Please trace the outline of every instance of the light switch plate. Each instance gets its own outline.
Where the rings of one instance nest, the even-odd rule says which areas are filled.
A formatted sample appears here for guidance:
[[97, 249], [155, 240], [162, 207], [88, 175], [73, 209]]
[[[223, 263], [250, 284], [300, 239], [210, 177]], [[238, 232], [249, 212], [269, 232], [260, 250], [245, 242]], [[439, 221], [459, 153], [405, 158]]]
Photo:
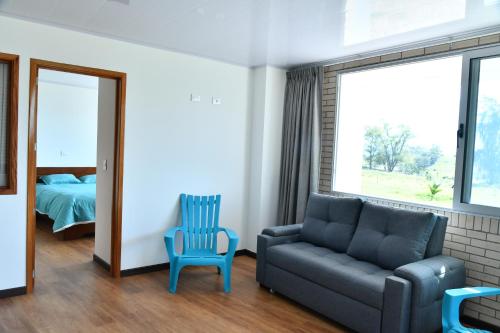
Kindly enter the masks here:
[[222, 99], [220, 98], [213, 97], [212, 100], [212, 104], [215, 105], [220, 105], [222, 103]]
[[201, 101], [201, 97], [202, 96], [198, 95], [191, 94], [190, 98], [191, 102], [199, 102]]

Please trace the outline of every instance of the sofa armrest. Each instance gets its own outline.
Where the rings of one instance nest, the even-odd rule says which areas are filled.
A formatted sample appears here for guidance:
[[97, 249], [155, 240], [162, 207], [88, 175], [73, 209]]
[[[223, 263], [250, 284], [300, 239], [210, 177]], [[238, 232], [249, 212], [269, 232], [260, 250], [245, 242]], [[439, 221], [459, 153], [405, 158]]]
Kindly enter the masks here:
[[279, 236], [274, 237], [269, 235], [257, 235], [257, 259], [256, 280], [261, 284], [265, 285], [265, 270], [267, 253], [267, 249], [272, 246], [282, 244], [295, 242], [300, 239], [300, 233], [292, 234], [291, 235]]
[[439, 255], [399, 267], [394, 271], [394, 275], [403, 279], [410, 281], [412, 286], [411, 295], [411, 310], [410, 331], [415, 332], [436, 330], [440, 327], [441, 309], [441, 302], [446, 289], [462, 288], [465, 284], [465, 266], [462, 260], [452, 257]]
[[264, 235], [268, 235], [274, 237], [286, 236], [298, 234], [301, 232], [303, 224], [292, 224], [294, 225], [278, 226], [266, 228], [262, 231], [263, 236]]
[[411, 308], [411, 281], [394, 276], [388, 276], [385, 280], [385, 285], [383, 299], [382, 324], [382, 328], [381, 332], [401, 333], [405, 333], [409, 332], [409, 327]]
[[398, 268], [394, 271], [394, 275], [407, 280], [411, 282], [413, 291], [412, 300], [418, 305], [427, 305], [434, 301], [442, 298], [446, 289], [459, 288], [465, 286], [465, 269], [463, 261], [453, 257], [440, 255], [402, 266]]

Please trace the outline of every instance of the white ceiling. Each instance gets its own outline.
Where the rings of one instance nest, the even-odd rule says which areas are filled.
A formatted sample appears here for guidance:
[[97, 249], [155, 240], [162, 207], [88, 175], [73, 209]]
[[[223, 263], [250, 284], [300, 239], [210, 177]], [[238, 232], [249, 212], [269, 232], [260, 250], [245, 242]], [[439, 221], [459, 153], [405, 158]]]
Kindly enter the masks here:
[[13, 16], [146, 45], [192, 54], [247, 66], [272, 65], [284, 67], [358, 54], [439, 37], [445, 37], [491, 27], [500, 29], [500, 0], [82, 0], [0, 0], [0, 14]]

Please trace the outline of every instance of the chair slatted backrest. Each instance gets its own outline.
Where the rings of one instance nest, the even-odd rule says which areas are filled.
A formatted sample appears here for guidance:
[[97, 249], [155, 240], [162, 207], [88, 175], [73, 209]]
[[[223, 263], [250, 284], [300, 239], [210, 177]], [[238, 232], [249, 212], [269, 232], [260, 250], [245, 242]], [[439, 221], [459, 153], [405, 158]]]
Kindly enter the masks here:
[[219, 222], [219, 214], [221, 199], [221, 195], [197, 196], [181, 194], [182, 225], [184, 237], [184, 254], [190, 250], [210, 250], [211, 253], [216, 254], [217, 248], [217, 237]]

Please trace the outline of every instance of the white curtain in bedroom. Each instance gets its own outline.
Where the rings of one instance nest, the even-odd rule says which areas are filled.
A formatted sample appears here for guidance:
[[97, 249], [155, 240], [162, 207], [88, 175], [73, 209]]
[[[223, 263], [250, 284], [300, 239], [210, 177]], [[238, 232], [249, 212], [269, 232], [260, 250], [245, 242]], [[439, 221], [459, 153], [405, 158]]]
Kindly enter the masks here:
[[8, 185], [7, 175], [8, 173], [7, 167], [8, 157], [8, 132], [7, 134], [9, 118], [8, 119], [9, 77], [9, 64], [0, 62], [0, 187]]

